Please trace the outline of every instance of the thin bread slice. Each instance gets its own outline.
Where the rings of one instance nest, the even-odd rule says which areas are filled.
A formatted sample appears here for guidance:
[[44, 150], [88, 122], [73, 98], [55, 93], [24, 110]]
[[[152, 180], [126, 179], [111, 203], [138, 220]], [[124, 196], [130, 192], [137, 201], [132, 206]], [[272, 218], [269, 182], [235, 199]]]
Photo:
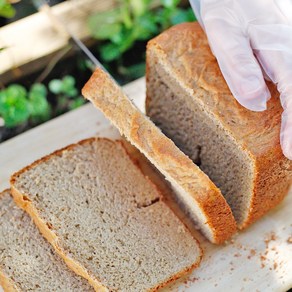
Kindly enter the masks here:
[[10, 189], [0, 193], [0, 285], [7, 291], [77, 291], [81, 292], [86, 291], [95, 291], [85, 279], [77, 275], [67, 267], [63, 260], [57, 255], [52, 247], [43, 237], [28, 215], [22, 210], [16, 206], [10, 194]]
[[283, 200], [288, 191], [292, 177], [292, 163], [282, 153], [279, 139], [282, 108], [276, 86], [269, 84], [272, 97], [268, 104], [268, 109], [263, 112], [253, 112], [244, 108], [234, 98], [229, 90], [216, 61], [209, 47], [207, 39], [198, 23], [185, 23], [171, 28], [149, 42], [147, 49], [147, 91], [146, 110], [148, 115], [163, 132], [175, 142], [178, 147], [200, 166], [200, 167], [220, 189], [231, 207], [239, 228], [245, 228]]
[[184, 154], [176, 147], [174, 143], [163, 134], [145, 115], [140, 112], [122, 91], [120, 87], [111, 79], [109, 75], [100, 69], [97, 69], [85, 86], [82, 91], [84, 96], [88, 99], [109, 118], [125, 137], [145, 155], [167, 179], [171, 184], [184, 207], [196, 223], [199, 228], [212, 243], [221, 243], [228, 239], [236, 230], [236, 226], [234, 218], [229, 207], [220, 191], [202, 171]]
[[93, 138], [74, 144], [43, 158], [15, 174], [11, 179], [12, 192], [16, 202], [29, 213], [45, 237], [63, 258], [71, 269], [88, 280], [97, 291], [115, 290], [122, 291], [152, 291], [183, 275], [198, 265], [202, 255], [200, 247], [191, 234], [161, 199], [160, 193], [156, 187], [140, 170], [134, 163], [121, 142], [104, 139]]

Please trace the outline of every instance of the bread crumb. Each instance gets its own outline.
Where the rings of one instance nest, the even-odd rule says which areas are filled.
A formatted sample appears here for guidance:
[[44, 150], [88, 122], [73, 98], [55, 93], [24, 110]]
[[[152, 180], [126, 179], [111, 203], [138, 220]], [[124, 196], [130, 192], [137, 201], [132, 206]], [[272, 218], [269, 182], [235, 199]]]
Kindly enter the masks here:
[[236, 253], [235, 255], [234, 253], [234, 257], [241, 257], [241, 254], [240, 253]]
[[273, 266], [274, 270], [276, 270], [278, 266], [278, 265], [275, 261]]
[[253, 248], [252, 250], [251, 248], [250, 253], [247, 258], [250, 259], [252, 259], [250, 258], [256, 255], [256, 252]]
[[265, 240], [266, 248], [268, 248], [268, 246], [271, 241], [275, 241], [277, 238], [274, 232], [271, 232]]
[[265, 266], [264, 262], [266, 261], [266, 257], [262, 255], [260, 256], [261, 264], [261, 268], [264, 268]]
[[292, 236], [291, 236], [287, 239], [287, 243], [292, 244]]

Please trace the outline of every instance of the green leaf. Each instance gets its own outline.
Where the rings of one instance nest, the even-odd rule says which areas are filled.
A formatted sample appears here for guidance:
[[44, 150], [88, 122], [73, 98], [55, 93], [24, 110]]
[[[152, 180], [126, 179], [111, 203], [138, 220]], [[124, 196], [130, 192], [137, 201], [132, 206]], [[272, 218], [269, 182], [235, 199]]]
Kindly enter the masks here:
[[164, 8], [163, 9], [159, 9], [156, 14], [156, 20], [159, 25], [160, 26], [162, 31], [169, 27], [170, 25], [170, 18], [173, 12], [173, 10], [172, 9]]
[[67, 91], [66, 91], [65, 95], [72, 98], [72, 97], [76, 97], [77, 93], [78, 95], [78, 90], [75, 88], [73, 88], [71, 89]]
[[123, 36], [121, 44], [120, 42], [120, 47], [119, 49], [121, 54], [129, 49], [133, 46], [136, 39], [137, 38], [136, 29], [134, 26], [132, 29], [125, 29], [123, 32]]
[[25, 88], [23, 86], [16, 84], [12, 84], [4, 91], [6, 91], [7, 101], [11, 100], [13, 103], [15, 99], [20, 98], [25, 98], [27, 96], [27, 92]]
[[146, 40], [158, 33], [158, 28], [156, 23], [156, 19], [155, 15], [150, 12], [148, 12], [137, 19], [135, 27], [135, 31], [136, 39], [139, 40]]
[[42, 95], [45, 96], [47, 95], [47, 90], [45, 86], [46, 85], [44, 85], [40, 83], [36, 83], [34, 84], [33, 84], [30, 90], [30, 93], [37, 93]]
[[70, 90], [70, 89], [74, 88], [75, 84], [75, 79], [74, 77], [70, 75], [67, 75], [63, 77], [62, 82], [62, 86], [63, 92], [66, 92], [66, 90]]
[[90, 16], [88, 22], [89, 28], [93, 37], [97, 39], [104, 40], [108, 39], [112, 37], [119, 32], [122, 28], [122, 19], [121, 10], [119, 9], [114, 9], [114, 10], [96, 13]]
[[6, 90], [1, 90], [0, 93], [0, 116], [1, 114], [1, 113], [9, 109], [9, 104], [7, 103], [7, 99]]
[[131, 12], [129, 4], [128, 6], [128, 1], [123, 1], [121, 6], [120, 9], [121, 9], [120, 11], [122, 19], [122, 22], [125, 28], [130, 29], [133, 27], [133, 22], [131, 16]]
[[7, 1], [5, 0], [0, 0], [0, 16], [7, 18], [12, 18], [14, 16], [16, 12], [12, 5]]
[[57, 79], [54, 79], [50, 81], [48, 85], [50, 91], [55, 94], [60, 94], [62, 91], [62, 84], [63, 84], [61, 80]]
[[46, 97], [47, 93], [47, 91], [44, 85], [40, 84], [34, 84], [31, 89], [29, 93], [29, 98], [31, 115], [32, 117], [39, 116], [43, 116], [47, 114], [49, 110], [49, 104]]
[[5, 126], [9, 128], [14, 127], [28, 120], [30, 113], [29, 105], [25, 95], [22, 94], [26, 92], [22, 86], [14, 85], [10, 85], [7, 89], [2, 91], [0, 95], [0, 116], [5, 120]]
[[78, 92], [76, 88], [75, 87], [75, 78], [72, 76], [68, 75], [64, 77], [63, 76], [62, 83], [62, 93], [69, 97], [73, 97], [77, 95]]
[[116, 59], [121, 56], [120, 46], [115, 44], [116, 43], [108, 43], [106, 44], [101, 46], [100, 49], [101, 57], [104, 61], [108, 62], [112, 61]]
[[174, 8], [179, 4], [180, 0], [161, 0], [163, 6], [167, 8]]
[[185, 10], [186, 9], [177, 8], [173, 13], [170, 18], [171, 24], [174, 25], [185, 22], [188, 22], [195, 21], [195, 17], [193, 12], [191, 9]]

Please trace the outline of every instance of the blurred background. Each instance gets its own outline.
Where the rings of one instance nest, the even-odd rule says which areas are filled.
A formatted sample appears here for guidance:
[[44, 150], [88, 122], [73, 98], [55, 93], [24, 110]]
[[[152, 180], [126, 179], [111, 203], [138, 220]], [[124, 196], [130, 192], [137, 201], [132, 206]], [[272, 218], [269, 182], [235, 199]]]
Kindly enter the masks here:
[[182, 22], [196, 21], [188, 1], [170, 0], [72, 0], [63, 1], [57, 0], [52, 1], [34, 0], [0, 0], [0, 143], [39, 124], [80, 106], [85, 102], [80, 93], [82, 87], [89, 78], [95, 66], [90, 58], [90, 54], [97, 58], [119, 83], [123, 85], [145, 75], [145, 54], [147, 41], [169, 27]]

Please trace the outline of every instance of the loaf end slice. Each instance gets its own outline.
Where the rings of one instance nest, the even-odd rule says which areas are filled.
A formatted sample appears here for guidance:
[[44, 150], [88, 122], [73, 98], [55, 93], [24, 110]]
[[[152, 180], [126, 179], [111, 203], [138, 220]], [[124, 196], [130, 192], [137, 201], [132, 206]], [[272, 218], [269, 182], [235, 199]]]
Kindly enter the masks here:
[[171, 28], [149, 42], [147, 48], [147, 93], [146, 108], [147, 114], [162, 131], [205, 172], [222, 192], [231, 207], [239, 228], [245, 228], [283, 200], [288, 191], [292, 177], [292, 163], [282, 153], [279, 140], [282, 109], [276, 87], [270, 83], [268, 84], [272, 97], [268, 104], [268, 109], [263, 112], [253, 112], [242, 107], [231, 94], [208, 44], [207, 38], [198, 23], [184, 23]]
[[46, 238], [64, 259], [69, 267], [89, 281], [98, 292], [103, 289], [122, 291], [151, 291], [163, 286], [188, 272], [198, 265], [202, 256], [200, 247], [189, 231], [161, 199], [160, 192], [152, 182], [146, 177], [142, 173], [129, 156], [121, 142], [92, 138], [67, 147], [48, 156], [34, 163], [30, 166], [13, 175], [11, 182], [13, 195], [17, 203], [28, 212]]
[[5, 291], [94, 291], [87, 281], [70, 270], [59, 256], [55, 252], [51, 245], [42, 236], [30, 217], [22, 210], [16, 206], [8, 189], [0, 194], [0, 284]]
[[97, 69], [85, 86], [82, 91], [84, 96], [88, 99], [109, 118], [125, 137], [147, 157], [166, 178], [171, 184], [175, 191], [180, 202], [195, 222], [198, 227], [211, 242], [216, 243], [221, 243], [231, 237], [236, 230], [236, 226], [234, 218], [229, 207], [220, 191], [202, 171], [184, 154], [176, 147], [174, 143], [163, 134], [145, 115], [140, 112], [122, 91], [120, 87], [101, 69]]

